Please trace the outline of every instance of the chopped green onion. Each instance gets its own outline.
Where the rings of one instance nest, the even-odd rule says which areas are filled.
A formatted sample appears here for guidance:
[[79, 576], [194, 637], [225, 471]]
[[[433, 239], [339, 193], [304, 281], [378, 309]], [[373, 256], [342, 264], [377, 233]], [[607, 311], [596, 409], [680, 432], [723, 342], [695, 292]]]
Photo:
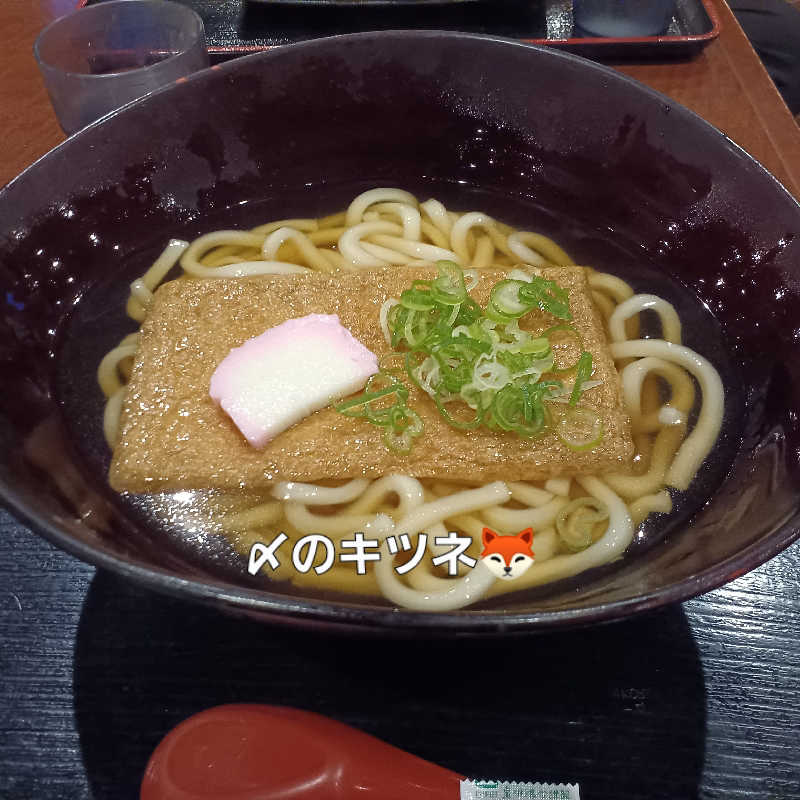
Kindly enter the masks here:
[[[592, 369], [592, 356], [583, 351], [577, 363], [565, 368], [556, 367], [553, 340], [562, 332], [583, 341], [571, 323], [567, 292], [553, 281], [519, 271], [493, 285], [487, 307], [483, 310], [468, 293], [463, 270], [453, 262], [439, 261], [437, 277], [429, 281], [415, 280], [393, 305], [385, 304], [381, 324], [395, 352], [380, 359], [380, 371], [370, 379], [363, 393], [334, 407], [342, 413], [384, 428], [383, 441], [394, 452], [406, 453], [424, 429], [421, 417], [408, 406], [409, 389], [405, 379], [431, 397], [445, 422], [459, 430], [470, 430], [483, 426], [492, 430], [512, 432], [523, 438], [532, 438], [552, 430], [572, 450], [590, 449], [602, 439], [602, 422], [594, 411], [577, 406]], [[518, 321], [533, 309], [547, 312], [562, 320], [537, 335], [521, 328]], [[563, 404], [570, 390], [551, 376], [575, 368], [576, 374], [567, 406]]]
[[489, 302], [493, 309], [500, 314], [512, 318], [519, 318], [532, 309], [532, 305], [520, 299], [521, 290], [525, 285], [524, 281], [506, 279], [500, 281], [492, 288]]
[[559, 439], [570, 449], [577, 452], [589, 450], [597, 446], [602, 439], [604, 433], [602, 421], [596, 411], [588, 408], [568, 406], [560, 412], [555, 427], [555, 432]]
[[413, 445], [413, 439], [423, 434], [424, 424], [418, 413], [407, 405], [409, 390], [407, 386], [390, 373], [380, 370], [367, 381], [365, 391], [355, 397], [335, 405], [334, 409], [346, 416], [361, 418], [374, 425], [383, 428], [383, 440], [388, 449], [402, 454], [408, 453]]
[[456, 263], [449, 261], [440, 261], [436, 263], [440, 274], [433, 282], [430, 289], [430, 295], [435, 302], [452, 306], [459, 305], [468, 298], [463, 272]]
[[[585, 351], [583, 339], [579, 331], [572, 325], [568, 323], [560, 323], [549, 328], [542, 332], [541, 336], [548, 338], [552, 347], [557, 352], [560, 343], [552, 341], [561, 334], [565, 334], [569, 337], [576, 339], [581, 349], [581, 353]], [[563, 373], [572, 371], [577, 367], [578, 361], [567, 365], [556, 364], [552, 371], [555, 373]]]
[[583, 390], [581, 386], [591, 377], [592, 371], [592, 355], [588, 351], [584, 351], [579, 358], [577, 364], [577, 371], [572, 391], [569, 402], [569, 405], [573, 407], [577, 405]]
[[549, 340], [545, 336], [531, 339], [522, 345], [520, 347], [520, 352], [532, 355], [536, 358], [543, 358], [552, 352]]
[[513, 384], [507, 384], [495, 395], [491, 408], [491, 417], [488, 423], [489, 427], [502, 430], [511, 431], [524, 438], [529, 438], [541, 433], [545, 426], [546, 422], [545, 410], [542, 402], [542, 392], [530, 385], [517, 386]]
[[476, 413], [473, 417], [464, 420], [454, 417], [442, 399], [439, 391], [434, 394], [433, 399], [441, 415], [450, 426], [460, 430], [472, 430], [478, 428], [483, 422], [485, 414], [485, 409], [480, 408], [474, 409]]
[[372, 402], [388, 395], [394, 394], [396, 390], [390, 386], [386, 388], [375, 392], [365, 392], [358, 396], [350, 400], [337, 404], [334, 409], [346, 416], [358, 417], [365, 416], [367, 407]]
[[535, 276], [528, 283], [524, 283], [519, 292], [519, 300], [524, 303], [528, 303], [531, 308], [536, 307], [561, 319], [568, 320], [572, 319], [568, 301], [568, 293], [554, 281]]
[[561, 508], [556, 517], [555, 522], [557, 533], [567, 548], [573, 552], [578, 552], [585, 549], [593, 543], [593, 534], [595, 525], [609, 518], [609, 510], [605, 503], [592, 497], [581, 497], [572, 501]]
[[435, 302], [430, 292], [417, 289], [410, 289], [404, 291], [401, 295], [400, 300], [400, 304], [406, 308], [419, 311], [426, 311], [435, 308]]
[[400, 378], [404, 372], [405, 358], [405, 353], [392, 352], [383, 355], [378, 361], [379, 371], [387, 375], [390, 375], [395, 378]]
[[540, 334], [542, 337], [551, 338], [553, 334], [562, 331], [570, 332], [582, 342], [582, 338], [578, 330], [572, 325], [568, 323], [559, 323], [548, 328]]
[[466, 326], [470, 326], [482, 317], [482, 308], [470, 297], [468, 296], [460, 305], [457, 316], [453, 325]]

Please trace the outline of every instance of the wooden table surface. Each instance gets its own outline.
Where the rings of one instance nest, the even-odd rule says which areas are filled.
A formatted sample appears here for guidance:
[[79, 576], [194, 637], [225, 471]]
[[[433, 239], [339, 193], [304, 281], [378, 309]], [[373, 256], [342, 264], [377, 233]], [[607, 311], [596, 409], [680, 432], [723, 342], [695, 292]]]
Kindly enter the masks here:
[[[691, 61], [666, 64], [625, 64], [620, 69], [687, 106], [720, 129], [757, 159], [796, 195], [800, 197], [800, 130], [726, 4], [715, 0], [721, 18], [722, 30], [721, 36]], [[39, 31], [48, 21], [72, 9], [75, 0], [5, 0], [0, 6], [0, 34], [4, 45], [0, 53], [0, 129], [3, 133], [3, 147], [0, 151], [0, 185], [7, 182], [33, 161], [61, 141], [63, 136], [50, 106], [31, 51], [32, 44]]]
[[[405, 643], [349, 641], [268, 629], [249, 622], [219, 619], [216, 611], [156, 596], [93, 569], [44, 543], [0, 510], [0, 799], [134, 799], [146, 758], [165, 731], [191, 713], [220, 702], [273, 702], [314, 709], [346, 721], [451, 769], [484, 777], [581, 781], [583, 800], [646, 798], [800, 798], [800, 648], [800, 544], [721, 590], [641, 619], [589, 631], [514, 641], [430, 643], [421, 651]], [[726, 6], [718, 2], [723, 34], [692, 61], [666, 64], [627, 64], [621, 69], [695, 110], [753, 155], [800, 197], [800, 131]], [[69, 9], [72, 0], [5, 0], [0, 6], [0, 132], [0, 185], [63, 139], [30, 54], [34, 37], [47, 21]], [[490, 689], [493, 674], [516, 676], [523, 664], [529, 685], [541, 689], [532, 702]]]

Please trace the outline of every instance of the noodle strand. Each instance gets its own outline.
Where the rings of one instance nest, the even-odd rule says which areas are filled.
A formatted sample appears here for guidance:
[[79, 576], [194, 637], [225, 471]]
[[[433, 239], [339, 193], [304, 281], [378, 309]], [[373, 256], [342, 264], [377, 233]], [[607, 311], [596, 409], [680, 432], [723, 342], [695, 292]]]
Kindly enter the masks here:
[[[619, 277], [586, 269], [591, 296], [604, 319], [621, 380], [624, 405], [630, 415], [636, 454], [631, 470], [598, 477], [553, 478], [541, 484], [523, 481], [497, 482], [472, 488], [394, 473], [375, 480], [357, 478], [337, 486], [284, 481], [274, 484], [271, 497], [231, 496], [213, 522], [243, 554], [270, 532], [285, 531], [292, 545], [308, 534], [327, 535], [340, 550], [342, 540], [359, 531], [379, 541], [381, 558], [364, 576], [350, 568], [336, 565], [323, 574], [297, 572], [290, 563], [281, 565], [274, 575], [300, 585], [366, 595], [379, 593], [391, 602], [411, 609], [442, 612], [461, 608], [477, 600], [567, 578], [620, 557], [632, 539], [633, 529], [654, 512], [670, 513], [673, 500], [667, 488], [686, 489], [718, 437], [724, 409], [723, 385], [709, 361], [681, 344], [681, 322], [672, 304], [653, 294], [637, 294]], [[474, 288], [484, 267], [502, 270], [574, 263], [567, 252], [551, 239], [535, 232], [516, 230], [480, 211], [455, 213], [433, 198], [421, 202], [404, 190], [384, 186], [359, 194], [344, 211], [321, 218], [293, 218], [267, 222], [248, 231], [228, 230], [209, 232], [190, 242], [172, 239], [148, 270], [132, 283], [126, 311], [138, 324], [145, 320], [158, 287], [179, 263], [182, 280], [224, 278], [426, 265], [445, 258], [462, 265], [468, 291]], [[468, 538], [470, 557], [480, 557], [484, 526], [506, 535], [533, 527], [534, 564], [515, 581], [498, 581], [480, 560], [474, 568], [459, 566], [459, 576], [447, 577], [432, 564], [431, 557], [445, 554], [448, 548], [433, 541], [453, 530]], [[138, 345], [138, 331], [126, 337], [101, 360], [96, 378], [107, 399], [103, 419], [104, 435], [112, 448], [118, 439], [127, 380]], [[597, 540], [577, 552], [568, 552], [555, 527], [559, 512], [569, 504], [596, 503], [609, 510], [608, 524], [599, 519], [590, 531]], [[411, 570], [403, 571], [388, 548], [387, 538], [405, 533], [414, 544], [426, 535], [426, 556]], [[637, 339], [641, 312], [656, 312], [661, 323], [662, 339]], [[388, 313], [397, 300], [382, 305], [378, 323], [389, 341]], [[687, 437], [688, 422], [695, 409], [695, 379], [701, 388], [697, 421]]]

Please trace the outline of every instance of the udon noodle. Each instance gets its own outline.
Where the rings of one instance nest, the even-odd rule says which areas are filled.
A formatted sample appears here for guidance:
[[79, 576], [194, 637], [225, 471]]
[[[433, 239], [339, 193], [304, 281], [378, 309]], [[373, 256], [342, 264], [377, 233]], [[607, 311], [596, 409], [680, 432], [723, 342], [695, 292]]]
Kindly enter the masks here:
[[[650, 294], [636, 294], [621, 278], [589, 269], [591, 295], [604, 320], [612, 354], [621, 377], [625, 407], [630, 416], [636, 453], [630, 471], [539, 482], [498, 481], [482, 485], [462, 485], [398, 474], [331, 485], [278, 482], [269, 497], [225, 495], [214, 500], [213, 524], [246, 556], [252, 545], [284, 532], [292, 543], [309, 534], [323, 534], [339, 544], [358, 530], [381, 542], [381, 559], [372, 563], [365, 576], [339, 563], [323, 573], [297, 571], [290, 562], [281, 564], [274, 576], [314, 588], [376, 596], [411, 609], [442, 611], [460, 608], [485, 598], [566, 578], [619, 558], [633, 539], [635, 528], [650, 514], [672, 511], [671, 490], [686, 490], [711, 449], [720, 430], [724, 404], [723, 385], [713, 365], [681, 343], [681, 321], [670, 302]], [[567, 253], [552, 240], [538, 233], [516, 230], [481, 212], [455, 213], [433, 198], [421, 203], [406, 190], [378, 188], [358, 195], [344, 212], [321, 218], [278, 220], [247, 231], [223, 230], [206, 234], [189, 243], [173, 240], [146, 273], [132, 283], [126, 312], [139, 323], [145, 319], [156, 289], [179, 263], [182, 280], [320, 271], [330, 273], [409, 265], [429, 265], [440, 258], [457, 262], [470, 277], [472, 269], [574, 264]], [[454, 530], [473, 539], [467, 554], [479, 559], [484, 525], [508, 534], [533, 527], [535, 562], [517, 581], [498, 581], [481, 561], [449, 578], [427, 558], [401, 576], [395, 568], [403, 561], [389, 551], [388, 536], [407, 533], [412, 541], [425, 531], [431, 557], [441, 552], [433, 539]], [[97, 377], [107, 400], [103, 426], [110, 447], [114, 446], [132, 358], [137, 348], [137, 332], [126, 337], [102, 360]], [[647, 310], [658, 315], [661, 338], [639, 338], [639, 316]], [[572, 527], [589, 538], [576, 552], [562, 533]], [[689, 433], [689, 420], [696, 410], [696, 421]]]

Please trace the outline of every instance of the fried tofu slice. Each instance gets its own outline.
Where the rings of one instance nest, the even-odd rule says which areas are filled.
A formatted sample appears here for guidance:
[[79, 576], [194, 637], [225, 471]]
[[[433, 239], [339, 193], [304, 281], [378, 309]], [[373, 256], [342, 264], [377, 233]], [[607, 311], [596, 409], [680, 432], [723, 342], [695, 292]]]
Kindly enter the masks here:
[[[533, 480], [615, 471], [628, 465], [633, 453], [629, 418], [623, 409], [619, 379], [610, 355], [599, 314], [591, 301], [584, 267], [543, 268], [538, 272], [568, 290], [574, 325], [594, 359], [594, 379], [603, 383], [584, 392], [582, 404], [596, 409], [604, 421], [604, 437], [595, 449], [573, 453], [551, 433], [530, 441], [512, 434], [487, 430], [461, 431], [446, 425], [430, 397], [414, 388], [408, 401], [424, 420], [425, 430], [405, 457], [387, 450], [381, 440], [381, 430], [361, 419], [346, 417], [329, 408], [315, 412], [276, 437], [261, 450], [251, 446], [209, 395], [209, 381], [215, 369], [234, 347], [282, 322], [310, 314], [337, 314], [342, 324], [364, 345], [379, 356], [392, 351], [379, 328], [379, 310], [387, 298], [397, 297], [416, 279], [435, 278], [436, 270], [420, 267], [397, 268], [326, 275], [318, 273], [230, 280], [183, 278], [161, 286], [142, 329], [110, 471], [110, 484], [119, 491], [144, 492], [184, 489], [263, 490], [276, 480], [331, 481], [396, 473], [450, 481]], [[499, 270], [481, 270], [478, 284], [470, 294], [484, 306], [492, 286], [507, 274]], [[558, 321], [545, 312], [532, 312], [524, 318], [524, 328], [540, 332]], [[573, 344], [574, 352], [564, 352], [562, 364], [576, 360], [580, 345]]]

